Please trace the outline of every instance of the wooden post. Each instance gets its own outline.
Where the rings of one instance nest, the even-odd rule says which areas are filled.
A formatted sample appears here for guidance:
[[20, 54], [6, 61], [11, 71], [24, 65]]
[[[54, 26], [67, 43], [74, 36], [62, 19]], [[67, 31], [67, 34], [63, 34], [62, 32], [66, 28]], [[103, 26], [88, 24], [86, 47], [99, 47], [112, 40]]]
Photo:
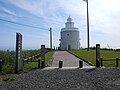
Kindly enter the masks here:
[[41, 67], [44, 68], [45, 66], [45, 45], [41, 45], [41, 58], [43, 66]]
[[96, 44], [96, 67], [100, 67], [100, 44]]
[[26, 60], [27, 64], [29, 63], [28, 60], [29, 62], [29, 57], [27, 57], [27, 62]]
[[119, 61], [118, 60], [120, 59], [116, 58], [116, 67], [120, 66], [119, 65]]
[[38, 59], [38, 55], [36, 55], [36, 59]]
[[44, 60], [41, 60], [41, 68], [44, 68], [45, 66], [45, 64]]
[[2, 71], [2, 60], [0, 60], [0, 71]]
[[34, 59], [35, 61], [35, 57], [34, 55]]
[[30, 61], [32, 61], [32, 57], [30, 57]]
[[103, 65], [103, 58], [101, 58], [101, 68]]
[[59, 61], [59, 68], [62, 68], [63, 62], [64, 61]]
[[38, 61], [38, 70], [40, 67], [40, 58]]
[[83, 61], [80, 60], [79, 63], [79, 68], [82, 68], [83, 66]]

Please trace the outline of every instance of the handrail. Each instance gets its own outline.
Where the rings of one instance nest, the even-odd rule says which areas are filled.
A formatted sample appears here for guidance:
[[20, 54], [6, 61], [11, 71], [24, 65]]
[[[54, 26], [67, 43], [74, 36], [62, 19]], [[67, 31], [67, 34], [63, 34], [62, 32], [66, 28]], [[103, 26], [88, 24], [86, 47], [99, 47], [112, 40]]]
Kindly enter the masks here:
[[102, 58], [104, 62], [105, 61], [109, 61], [116, 60], [116, 58]]
[[103, 61], [116, 61], [116, 67], [120, 66], [119, 65], [119, 62], [120, 58], [100, 58], [101, 64], [101, 68], [103, 65]]

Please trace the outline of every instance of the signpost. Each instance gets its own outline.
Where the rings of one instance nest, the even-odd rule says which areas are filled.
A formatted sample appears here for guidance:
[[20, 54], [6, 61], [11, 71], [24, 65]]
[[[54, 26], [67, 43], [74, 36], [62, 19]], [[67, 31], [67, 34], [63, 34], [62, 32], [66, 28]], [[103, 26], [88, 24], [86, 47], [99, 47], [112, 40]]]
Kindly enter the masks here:
[[22, 34], [20, 33], [16, 33], [16, 62], [15, 73], [20, 73], [18, 72], [22, 69], [23, 65], [22, 54]]

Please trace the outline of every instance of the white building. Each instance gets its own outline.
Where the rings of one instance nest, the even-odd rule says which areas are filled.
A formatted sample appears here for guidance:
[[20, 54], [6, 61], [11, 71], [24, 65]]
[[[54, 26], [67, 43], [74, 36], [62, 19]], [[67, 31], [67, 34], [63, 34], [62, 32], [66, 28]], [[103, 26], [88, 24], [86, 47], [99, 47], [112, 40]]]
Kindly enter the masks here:
[[74, 22], [72, 22], [72, 20], [70, 16], [69, 16], [66, 23], [65, 24], [65, 28], [62, 28], [61, 31], [60, 47], [61, 50], [76, 50], [80, 49], [80, 44], [79, 39], [80, 41], [79, 37], [80, 39], [79, 34], [79, 29], [74, 27]]

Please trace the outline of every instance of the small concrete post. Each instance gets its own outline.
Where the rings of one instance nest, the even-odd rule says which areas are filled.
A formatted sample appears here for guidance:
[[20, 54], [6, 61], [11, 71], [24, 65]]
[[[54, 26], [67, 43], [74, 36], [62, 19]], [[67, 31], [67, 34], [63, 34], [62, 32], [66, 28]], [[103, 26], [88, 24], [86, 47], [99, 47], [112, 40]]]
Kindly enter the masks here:
[[62, 68], [63, 62], [64, 61], [59, 61], [59, 68]]
[[96, 44], [96, 67], [100, 67], [100, 44]]
[[83, 66], [83, 61], [80, 60], [79, 63], [79, 68], [82, 68]]

